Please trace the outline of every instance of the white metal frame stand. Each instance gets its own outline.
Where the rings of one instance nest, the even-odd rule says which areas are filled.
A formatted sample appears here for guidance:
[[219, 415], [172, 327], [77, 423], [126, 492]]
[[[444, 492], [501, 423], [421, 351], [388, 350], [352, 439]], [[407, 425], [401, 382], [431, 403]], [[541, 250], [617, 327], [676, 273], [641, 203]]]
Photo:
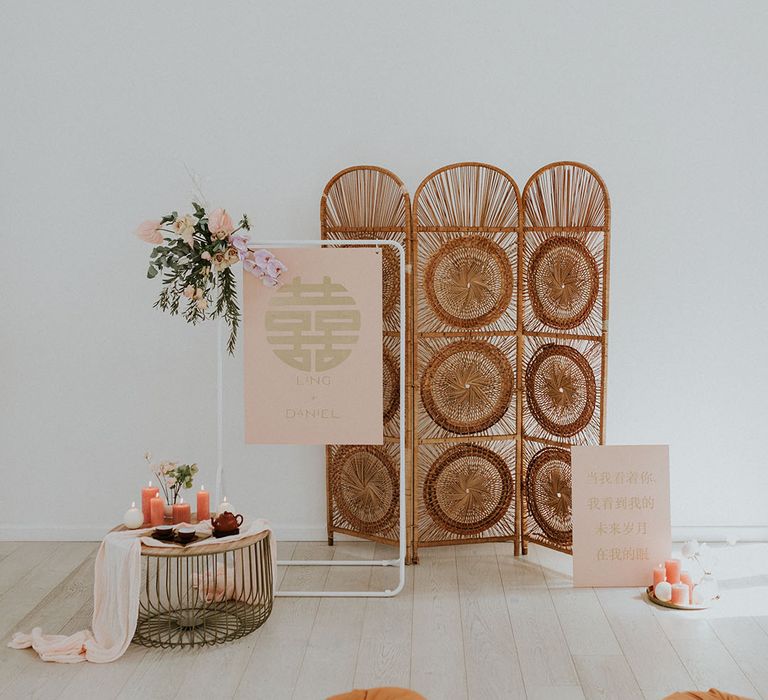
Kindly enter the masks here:
[[[399, 555], [397, 559], [387, 560], [283, 560], [276, 562], [282, 566], [397, 566], [399, 570], [399, 582], [395, 588], [377, 591], [276, 591], [274, 595], [285, 597], [392, 597], [398, 595], [405, 586], [406, 530], [405, 416], [405, 349], [406, 345], [405, 298], [405, 251], [402, 245], [396, 241], [379, 239], [367, 240], [287, 240], [259, 241], [252, 243], [259, 247], [353, 246], [390, 246], [397, 251], [399, 259], [400, 288], [399, 292], [400, 313], [399, 375], [400, 387], [399, 410], [399, 451], [400, 459], [399, 482]], [[223, 320], [219, 319], [217, 338], [218, 371], [217, 378], [217, 405], [218, 409], [217, 442], [216, 503], [221, 499], [221, 487], [223, 468], [224, 423], [223, 418], [223, 360], [224, 327]]]

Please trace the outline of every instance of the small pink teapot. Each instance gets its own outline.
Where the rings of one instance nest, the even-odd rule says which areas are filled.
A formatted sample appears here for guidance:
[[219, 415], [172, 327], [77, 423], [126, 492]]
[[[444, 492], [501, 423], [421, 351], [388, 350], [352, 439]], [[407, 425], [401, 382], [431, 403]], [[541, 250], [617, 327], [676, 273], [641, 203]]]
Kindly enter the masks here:
[[240, 525], [242, 525], [244, 519], [242, 514], [235, 515], [230, 512], [226, 511], [217, 516], [217, 518], [211, 517], [211, 523], [215, 532], [222, 533], [228, 533], [233, 532], [238, 529]]

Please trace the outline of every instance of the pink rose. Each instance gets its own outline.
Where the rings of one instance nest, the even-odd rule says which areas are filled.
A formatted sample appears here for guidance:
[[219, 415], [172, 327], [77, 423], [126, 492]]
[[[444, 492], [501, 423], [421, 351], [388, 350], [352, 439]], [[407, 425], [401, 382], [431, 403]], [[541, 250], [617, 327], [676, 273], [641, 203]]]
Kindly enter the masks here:
[[208, 215], [208, 227], [211, 233], [218, 238], [222, 239], [230, 235], [235, 230], [230, 215], [223, 209], [219, 208], [215, 210]]
[[149, 220], [141, 224], [135, 232], [136, 236], [145, 242], [154, 245], [160, 245], [163, 241], [163, 233], [159, 229], [161, 225], [161, 222], [156, 220]]
[[191, 299], [195, 294], [195, 287], [191, 285], [188, 285], [184, 290], [183, 294], [186, 298]]

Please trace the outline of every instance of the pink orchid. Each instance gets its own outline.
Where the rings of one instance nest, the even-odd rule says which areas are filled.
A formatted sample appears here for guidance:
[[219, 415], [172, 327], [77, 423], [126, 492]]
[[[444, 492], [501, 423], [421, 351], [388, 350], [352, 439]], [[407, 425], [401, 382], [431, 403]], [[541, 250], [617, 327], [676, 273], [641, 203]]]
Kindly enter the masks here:
[[248, 246], [249, 235], [243, 232], [237, 232], [229, 236], [229, 244], [238, 251], [239, 256], [241, 260], [245, 259], [249, 251]]
[[248, 249], [243, 260], [243, 265], [244, 269], [259, 279], [261, 279], [264, 286], [271, 287], [276, 287], [280, 285], [279, 277], [288, 268], [269, 251], [264, 249], [256, 250]]
[[135, 232], [136, 236], [145, 242], [154, 245], [160, 245], [163, 241], [163, 233], [160, 229], [161, 223], [159, 220], [150, 220], [142, 223]]
[[264, 249], [260, 249], [253, 254], [255, 264], [263, 270], [266, 271], [268, 267], [268, 263], [273, 259], [273, 255], [268, 251]]
[[280, 261], [274, 257], [269, 259], [267, 263], [267, 267], [266, 271], [269, 276], [276, 278], [280, 276], [286, 269], [285, 265]]
[[249, 251], [246, 256], [243, 260], [243, 265], [244, 269], [258, 278], [263, 278], [266, 274], [266, 272], [256, 264], [251, 251]]
[[234, 228], [231, 217], [224, 209], [219, 208], [208, 214], [208, 227], [211, 233], [216, 237], [220, 239], [226, 238], [233, 233]]

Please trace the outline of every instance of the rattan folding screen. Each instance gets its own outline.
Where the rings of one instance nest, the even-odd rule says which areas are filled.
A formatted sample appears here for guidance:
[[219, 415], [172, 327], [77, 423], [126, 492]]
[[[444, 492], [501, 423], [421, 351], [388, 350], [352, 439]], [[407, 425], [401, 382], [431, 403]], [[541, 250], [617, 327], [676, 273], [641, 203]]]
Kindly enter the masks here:
[[[417, 560], [418, 547], [481, 541], [513, 540], [516, 553], [530, 541], [570, 552], [571, 536], [570, 445], [603, 442], [608, 297], [609, 201], [603, 182], [590, 167], [564, 161], [543, 167], [529, 179], [521, 196], [515, 181], [499, 168], [474, 162], [446, 166], [428, 176], [417, 189], [411, 213], [409, 197], [398, 177], [375, 166], [352, 168], [337, 174], [326, 187], [321, 204], [321, 226], [323, 238], [395, 238], [409, 247], [407, 382], [409, 389], [406, 446], [409, 484], [408, 559]], [[397, 276], [388, 272], [384, 258], [385, 446], [327, 448], [329, 542], [336, 531], [394, 544], [397, 536], [397, 453], [392, 374], [396, 331], [386, 317], [395, 310]]]

